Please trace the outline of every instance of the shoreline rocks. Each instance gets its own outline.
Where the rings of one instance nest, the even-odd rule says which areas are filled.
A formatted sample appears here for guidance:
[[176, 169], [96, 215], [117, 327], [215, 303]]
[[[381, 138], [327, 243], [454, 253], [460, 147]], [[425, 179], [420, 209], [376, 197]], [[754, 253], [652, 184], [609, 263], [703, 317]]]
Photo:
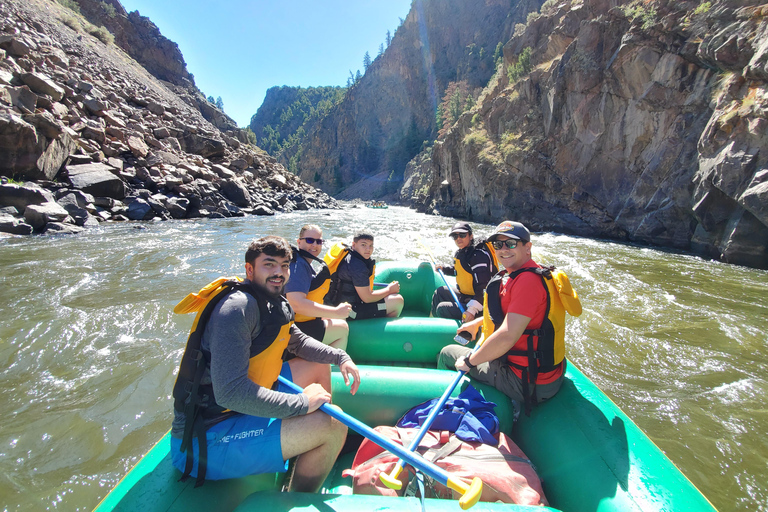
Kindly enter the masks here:
[[[233, 123], [216, 123], [227, 130], [223, 131], [209, 122], [200, 110], [201, 101], [212, 109], [195, 85], [180, 86], [156, 79], [115, 47], [87, 34], [77, 33], [61, 21], [74, 13], [55, 2], [9, 0], [0, 5], [0, 196], [0, 232], [15, 234], [77, 232], [105, 221], [186, 219], [202, 217], [219, 218], [247, 215], [264, 215], [313, 208], [339, 208], [339, 204], [325, 193], [305, 183], [259, 149], [244, 142], [247, 138]], [[219, 117], [230, 119], [219, 110]]]

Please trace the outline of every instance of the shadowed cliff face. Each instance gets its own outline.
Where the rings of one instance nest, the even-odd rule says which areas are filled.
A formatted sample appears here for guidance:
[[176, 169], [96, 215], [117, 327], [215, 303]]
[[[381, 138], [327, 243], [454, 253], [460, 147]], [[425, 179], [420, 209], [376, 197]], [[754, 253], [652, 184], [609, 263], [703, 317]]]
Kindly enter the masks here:
[[[303, 148], [297, 157], [302, 179], [333, 193], [338, 193], [358, 181], [371, 178], [366, 188], [369, 194], [381, 194], [394, 184], [394, 192], [398, 189], [405, 164], [418, 153], [424, 140], [431, 139], [435, 130], [435, 112], [437, 104], [448, 83], [455, 80], [468, 79], [471, 87], [483, 87], [494, 71], [492, 55], [497, 44], [508, 39], [515, 23], [523, 21], [530, 10], [538, 9], [540, 2], [534, 0], [518, 2], [503, 0], [468, 1], [464, 0], [417, 0], [384, 54], [375, 60], [359, 83], [349, 89], [346, 98], [309, 132], [302, 143]], [[286, 160], [295, 154], [288, 150], [282, 157]]]
[[744, 265], [768, 268], [768, 181], [765, 107], [768, 45], [768, 9], [741, 7], [739, 2], [715, 2], [706, 10], [697, 2], [656, 2], [618, 6], [613, 1], [595, 0], [552, 7], [504, 46], [505, 67], [514, 64], [525, 47], [532, 48], [532, 71], [511, 85], [505, 73], [496, 76], [475, 108], [464, 115], [431, 152], [410, 163], [401, 197], [426, 210], [491, 222], [514, 217], [535, 229], [628, 240], [682, 249]]

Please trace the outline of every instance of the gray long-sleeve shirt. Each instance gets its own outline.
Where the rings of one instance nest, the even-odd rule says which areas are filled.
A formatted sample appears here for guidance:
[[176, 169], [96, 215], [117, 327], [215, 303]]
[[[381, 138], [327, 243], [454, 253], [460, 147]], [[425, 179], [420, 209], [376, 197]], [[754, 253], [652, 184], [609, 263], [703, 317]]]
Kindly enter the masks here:
[[[202, 379], [202, 383], [212, 383], [217, 404], [240, 413], [263, 417], [284, 418], [306, 414], [308, 410], [308, 399], [306, 395], [278, 392], [256, 384], [248, 376], [251, 341], [262, 331], [258, 304], [251, 295], [240, 291], [235, 291], [226, 297], [214, 308], [201, 340], [201, 347], [211, 352], [211, 362]], [[350, 359], [345, 351], [328, 346], [304, 334], [296, 327], [292, 325], [287, 350], [304, 360], [340, 365]], [[175, 411], [171, 434], [179, 438], [183, 433], [185, 414]]]

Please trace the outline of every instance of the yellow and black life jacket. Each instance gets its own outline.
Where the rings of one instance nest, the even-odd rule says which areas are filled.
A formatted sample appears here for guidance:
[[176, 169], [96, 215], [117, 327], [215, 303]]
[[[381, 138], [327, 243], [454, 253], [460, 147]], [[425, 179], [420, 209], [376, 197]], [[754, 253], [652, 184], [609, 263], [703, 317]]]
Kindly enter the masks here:
[[498, 272], [499, 266], [498, 260], [494, 249], [491, 243], [486, 240], [482, 240], [473, 246], [457, 251], [454, 256], [454, 267], [456, 278], [456, 283], [459, 290], [463, 295], [474, 296], [481, 291], [474, 288], [474, 272], [471, 265], [471, 260], [477, 250], [488, 254], [491, 266], [489, 270], [490, 275], [494, 275]]
[[187, 461], [182, 480], [186, 480], [193, 468], [192, 438], [197, 436], [199, 447], [199, 460], [196, 487], [202, 484], [205, 479], [207, 452], [206, 427], [235, 413], [216, 403], [212, 383], [202, 383], [207, 368], [210, 373], [211, 353], [201, 347], [202, 337], [213, 310], [219, 302], [233, 292], [239, 290], [252, 296], [257, 301], [262, 329], [251, 342], [248, 376], [255, 383], [268, 388], [273, 388], [281, 369], [282, 355], [290, 340], [290, 328], [293, 323], [293, 312], [285, 298], [274, 299], [267, 297], [250, 283], [245, 283], [239, 278], [218, 278], [196, 293], [191, 293], [173, 308], [175, 313], [197, 313], [191, 329], [173, 390], [174, 408], [185, 415], [185, 424], [181, 447], [182, 452], [187, 452]]
[[336, 243], [329, 250], [323, 258], [331, 274], [331, 281], [329, 290], [324, 299], [324, 304], [336, 306], [343, 302], [356, 303], [362, 301], [352, 281], [339, 278], [337, 271], [341, 262], [346, 261], [348, 265], [353, 257], [362, 261], [366, 265], [369, 275], [369, 284], [371, 291], [373, 288], [375, 269], [375, 259], [366, 259], [346, 245], [341, 243]]
[[[298, 265], [298, 258], [302, 257], [317, 261], [321, 264], [321, 270], [315, 275], [311, 281], [309, 290], [306, 295], [306, 298], [318, 304], [323, 304], [324, 299], [330, 287], [331, 281], [331, 273], [327, 264], [322, 260], [316, 257], [304, 249], [293, 248], [293, 260]], [[296, 313], [295, 318], [295, 322], [304, 322], [312, 320], [319, 317], [312, 317]]]
[[[523, 336], [506, 355], [508, 364], [522, 372], [523, 393], [525, 398], [525, 411], [528, 416], [536, 401], [535, 385], [539, 374], [554, 371], [560, 366], [565, 358], [565, 312], [578, 317], [582, 310], [578, 296], [571, 286], [567, 274], [552, 267], [525, 267], [510, 273], [508, 278], [513, 280], [526, 271], [539, 275], [547, 297], [546, 309], [542, 325], [536, 329], [525, 329]], [[486, 286], [483, 323], [483, 333], [487, 339], [501, 324], [506, 316], [503, 310], [499, 293], [506, 270], [495, 275]]]

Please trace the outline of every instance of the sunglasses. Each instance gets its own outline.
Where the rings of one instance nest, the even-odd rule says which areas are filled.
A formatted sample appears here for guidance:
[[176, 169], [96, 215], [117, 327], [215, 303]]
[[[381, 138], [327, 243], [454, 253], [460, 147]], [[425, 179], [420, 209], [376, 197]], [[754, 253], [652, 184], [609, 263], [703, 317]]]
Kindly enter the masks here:
[[453, 240], [455, 240], [459, 238], [463, 239], [467, 237], [468, 235], [468, 233], [455, 233], [450, 235]]
[[304, 240], [309, 244], [317, 244], [321, 245], [324, 243], [324, 239], [319, 238], [307, 237], [301, 237], [303, 238], [299, 238], [299, 240]]
[[501, 250], [505, 245], [509, 249], [514, 249], [520, 244], [525, 243], [521, 240], [510, 239], [501, 241], [499, 240], [491, 242], [495, 250]]

